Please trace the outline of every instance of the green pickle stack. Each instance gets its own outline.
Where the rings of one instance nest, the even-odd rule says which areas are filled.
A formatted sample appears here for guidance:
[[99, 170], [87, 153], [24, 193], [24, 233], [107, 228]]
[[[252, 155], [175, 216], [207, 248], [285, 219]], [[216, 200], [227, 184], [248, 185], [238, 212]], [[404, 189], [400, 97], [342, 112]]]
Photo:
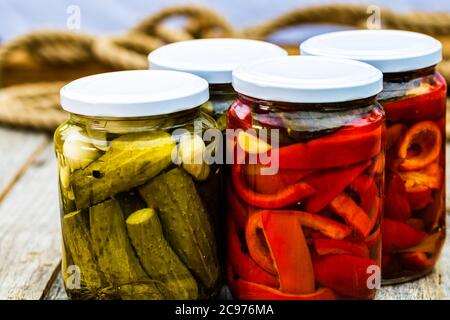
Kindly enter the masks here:
[[[172, 161], [173, 150], [177, 150], [177, 144], [171, 134], [161, 130], [115, 135], [109, 140], [111, 133], [104, 134], [105, 141], [99, 141], [100, 134], [92, 135], [78, 126], [68, 122], [58, 129], [60, 137], [55, 140], [60, 170], [60, 187], [63, 216], [62, 225], [64, 244], [63, 275], [70, 298], [79, 299], [197, 299], [210, 297], [216, 293], [219, 284], [220, 270], [211, 214], [206, 206], [202, 185], [211, 183], [211, 179], [221, 180], [213, 170], [202, 168], [200, 177], [193, 174], [192, 166], [175, 165]], [[73, 264], [79, 271], [79, 287], [72, 288], [72, 273], [68, 271]]]

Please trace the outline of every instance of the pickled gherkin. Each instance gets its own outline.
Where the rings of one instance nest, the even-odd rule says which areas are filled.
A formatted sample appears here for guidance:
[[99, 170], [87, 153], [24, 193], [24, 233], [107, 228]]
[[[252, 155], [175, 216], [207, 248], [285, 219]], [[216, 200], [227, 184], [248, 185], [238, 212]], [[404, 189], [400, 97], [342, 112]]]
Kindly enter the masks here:
[[123, 213], [117, 200], [111, 199], [90, 208], [90, 229], [94, 251], [98, 259], [98, 265], [100, 269], [106, 277], [108, 282], [114, 287], [121, 288], [121, 292], [125, 294], [129, 291], [130, 296], [133, 296], [133, 290], [139, 290], [133, 287], [133, 284], [140, 285], [141, 289], [145, 283], [148, 296], [163, 297], [159, 289], [143, 270], [128, 239], [125, 221]]
[[169, 295], [171, 299], [196, 299], [198, 296], [198, 289], [197, 284], [190, 272], [174, 252], [164, 237], [161, 224], [157, 214], [153, 209], [148, 208], [137, 211], [130, 215], [126, 221], [129, 237], [144, 269], [151, 278], [157, 280], [160, 286], [164, 286], [165, 290]]
[[154, 131], [146, 133], [135, 133], [124, 135], [112, 141], [110, 148], [105, 154], [87, 166], [86, 168], [75, 171], [71, 178], [71, 182], [75, 198], [76, 205], [78, 209], [83, 209], [96, 204], [118, 193], [126, 191], [138, 186], [144, 183], [159, 173], [171, 164], [171, 154], [175, 144], [170, 134], [162, 131]]
[[106, 286], [106, 281], [104, 276], [99, 269], [97, 263], [94, 253], [92, 250], [92, 241], [91, 236], [84, 220], [82, 211], [75, 211], [64, 216], [62, 222], [62, 227], [64, 231], [64, 239], [68, 253], [72, 259], [74, 265], [78, 267], [80, 271], [81, 282], [93, 292]]
[[219, 275], [219, 266], [216, 249], [215, 239], [210, 219], [205, 209], [191, 177], [182, 168], [175, 168], [168, 172], [160, 175], [139, 189], [141, 195], [150, 207], [158, 208], [160, 215], [161, 222], [165, 236], [175, 252], [186, 265], [208, 290], [216, 285]]

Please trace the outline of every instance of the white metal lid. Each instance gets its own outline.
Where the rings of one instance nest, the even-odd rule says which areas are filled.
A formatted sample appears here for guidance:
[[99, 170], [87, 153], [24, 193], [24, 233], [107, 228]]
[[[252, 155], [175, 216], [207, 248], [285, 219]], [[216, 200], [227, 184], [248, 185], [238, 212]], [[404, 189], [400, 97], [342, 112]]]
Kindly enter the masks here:
[[334, 58], [290, 56], [263, 60], [240, 66], [233, 71], [233, 86], [236, 91], [242, 94], [259, 99], [284, 102], [305, 103], [326, 103], [350, 101], [374, 96], [382, 90], [382, 73], [377, 69], [367, 64], [352, 60]]
[[188, 72], [194, 74], [203, 78], [212, 84], [220, 84], [231, 83], [232, 79], [232, 70], [241, 64], [252, 62], [258, 59], [264, 59], [282, 56], [286, 56], [287, 52], [283, 49], [273, 44], [261, 41], [242, 39], [201, 39], [199, 40], [192, 40], [173, 43], [154, 50], [148, 57], [151, 69], [174, 70]]
[[167, 114], [195, 108], [208, 101], [209, 97], [208, 83], [203, 79], [191, 74], [173, 71], [161, 71], [138, 70], [134, 71], [123, 71], [99, 74], [78, 79], [61, 88], [60, 96], [62, 108], [71, 113], [89, 116], [124, 117], [137, 117]]
[[344, 31], [328, 33], [313, 37], [307, 40], [300, 45], [301, 54], [352, 59], [368, 63], [385, 73], [402, 72], [415, 70], [435, 65], [442, 60], [442, 46], [439, 41], [429, 36], [422, 34], [413, 32], [393, 30], [353, 30], [349, 31]]

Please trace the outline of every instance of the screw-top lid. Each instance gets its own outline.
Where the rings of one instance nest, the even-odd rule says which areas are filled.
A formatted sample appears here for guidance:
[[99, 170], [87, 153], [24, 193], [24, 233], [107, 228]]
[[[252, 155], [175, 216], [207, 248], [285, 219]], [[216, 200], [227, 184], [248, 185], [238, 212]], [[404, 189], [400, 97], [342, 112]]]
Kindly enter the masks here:
[[233, 87], [239, 93], [258, 99], [274, 101], [300, 103], [326, 103], [350, 101], [374, 96], [382, 90], [382, 73], [377, 69], [367, 64], [357, 61], [333, 58], [313, 57], [291, 56], [264, 60], [241, 66], [233, 71]]
[[439, 41], [429, 36], [422, 34], [413, 32], [393, 30], [353, 30], [351, 31], [343, 31], [324, 34], [310, 38], [301, 44], [300, 49], [302, 55], [311, 55], [352, 59], [368, 63], [386, 73], [402, 72], [415, 70], [435, 65], [442, 60], [442, 46]]
[[173, 43], [154, 50], [148, 57], [150, 64], [150, 69], [158, 69], [182, 71], [192, 73], [205, 79], [212, 84], [220, 84], [231, 83], [232, 79], [232, 72], [238, 65], [252, 62], [256, 60], [284, 56], [288, 55], [285, 50], [273, 44], [261, 41], [241, 39], [201, 39]]
[[137, 70], [135, 71], [123, 71], [99, 74], [82, 78], [69, 83], [61, 89], [60, 95], [62, 108], [71, 113], [88, 116], [123, 117], [138, 117], [168, 114], [195, 108], [208, 101], [209, 97], [208, 83], [203, 79], [191, 74], [173, 71], [161, 71]]

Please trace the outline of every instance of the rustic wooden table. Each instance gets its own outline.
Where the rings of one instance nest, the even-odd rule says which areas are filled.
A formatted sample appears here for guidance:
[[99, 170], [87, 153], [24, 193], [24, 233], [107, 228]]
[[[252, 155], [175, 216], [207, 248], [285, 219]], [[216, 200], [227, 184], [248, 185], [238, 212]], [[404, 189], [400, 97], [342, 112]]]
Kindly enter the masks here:
[[[67, 299], [62, 284], [60, 273], [61, 246], [57, 187], [57, 166], [51, 137], [42, 133], [23, 131], [0, 127], [0, 300], [7, 299]], [[438, 265], [433, 273], [422, 279], [406, 284], [383, 287], [379, 292], [377, 299], [450, 299], [450, 242], [447, 242]], [[450, 155], [450, 144], [446, 151]]]

